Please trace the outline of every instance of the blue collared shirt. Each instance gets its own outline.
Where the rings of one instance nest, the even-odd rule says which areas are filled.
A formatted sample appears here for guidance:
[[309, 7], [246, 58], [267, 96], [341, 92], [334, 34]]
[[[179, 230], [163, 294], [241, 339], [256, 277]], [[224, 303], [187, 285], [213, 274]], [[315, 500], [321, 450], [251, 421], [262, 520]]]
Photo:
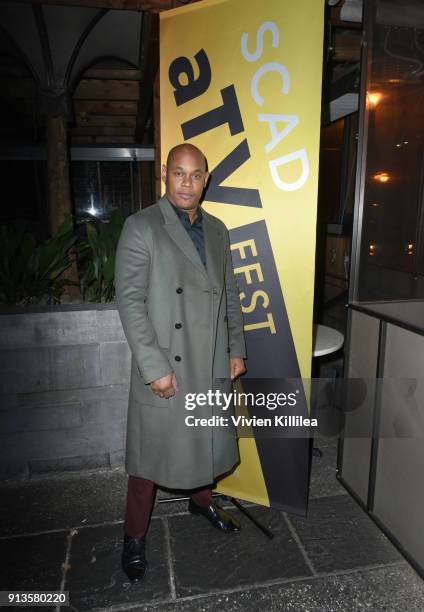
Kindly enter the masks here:
[[194, 222], [192, 224], [190, 221], [189, 215], [174, 205], [170, 202], [171, 205], [194, 244], [202, 262], [206, 269], [206, 258], [203, 227], [203, 215], [200, 205], [197, 209], [197, 216]]

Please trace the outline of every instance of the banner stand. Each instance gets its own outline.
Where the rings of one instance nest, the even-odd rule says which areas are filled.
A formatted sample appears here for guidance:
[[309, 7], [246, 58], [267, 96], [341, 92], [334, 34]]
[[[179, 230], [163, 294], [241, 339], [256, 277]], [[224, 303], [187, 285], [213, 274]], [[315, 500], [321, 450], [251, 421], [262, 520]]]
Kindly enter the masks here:
[[[231, 255], [240, 295], [248, 359], [247, 372], [242, 381], [244, 393], [276, 392], [274, 382], [280, 391], [295, 398], [296, 413], [305, 419], [309, 417], [308, 392], [303, 381], [310, 380], [312, 351], [312, 320], [315, 252], [324, 12], [322, 3], [310, 0], [299, 4], [270, 0], [255, 4], [255, 11], [246, 11], [245, 0], [203, 0], [160, 13], [160, 120], [162, 163], [166, 162], [166, 153], [178, 143], [189, 142], [205, 152], [211, 174], [202, 205], [207, 212], [219, 218], [228, 229]], [[307, 513], [312, 445], [307, 437], [262, 437], [260, 427], [253, 424], [250, 435], [239, 438], [240, 462], [232, 472], [218, 481], [216, 491], [231, 500], [249, 502], [303, 516]], [[255, 416], [252, 406], [247, 406], [250, 416]]]
[[239, 509], [250, 521], [270, 539], [274, 539], [274, 534], [267, 528], [263, 525], [255, 518], [251, 514], [239, 501], [232, 497], [228, 498], [238, 510]]

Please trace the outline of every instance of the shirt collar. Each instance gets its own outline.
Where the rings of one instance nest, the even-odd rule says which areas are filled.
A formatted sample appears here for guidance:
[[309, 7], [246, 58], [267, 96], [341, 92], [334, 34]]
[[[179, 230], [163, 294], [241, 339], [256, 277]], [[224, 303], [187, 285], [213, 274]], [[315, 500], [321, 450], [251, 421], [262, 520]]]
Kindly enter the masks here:
[[185, 212], [176, 206], [167, 198], [168, 201], [172, 207], [176, 214], [182, 222], [189, 226], [191, 225], [200, 224], [202, 223], [203, 216], [201, 208], [201, 206], [198, 206], [197, 211], [197, 216], [193, 224], [191, 224], [190, 219], [188, 213]]

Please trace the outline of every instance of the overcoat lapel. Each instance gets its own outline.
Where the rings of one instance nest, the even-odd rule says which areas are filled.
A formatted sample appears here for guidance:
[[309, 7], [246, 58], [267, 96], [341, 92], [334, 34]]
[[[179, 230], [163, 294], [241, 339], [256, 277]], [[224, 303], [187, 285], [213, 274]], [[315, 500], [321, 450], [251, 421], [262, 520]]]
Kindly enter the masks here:
[[207, 279], [208, 275], [193, 242], [177, 216], [171, 207], [171, 205], [166, 198], [161, 198], [159, 204], [165, 220], [164, 227], [171, 238], [177, 246]]
[[223, 285], [223, 268], [224, 244], [224, 239], [222, 235], [222, 231], [217, 226], [210, 218], [208, 214], [203, 211], [203, 227], [205, 246], [207, 270], [210, 280], [214, 287], [219, 288]]

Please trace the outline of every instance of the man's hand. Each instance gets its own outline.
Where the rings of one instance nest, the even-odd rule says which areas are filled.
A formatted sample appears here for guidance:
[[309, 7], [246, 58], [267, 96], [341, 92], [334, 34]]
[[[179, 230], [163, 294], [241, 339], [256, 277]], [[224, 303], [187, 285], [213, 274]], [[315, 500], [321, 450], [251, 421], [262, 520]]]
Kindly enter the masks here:
[[161, 378], [151, 382], [149, 386], [152, 392], [159, 397], [168, 399], [173, 396], [178, 390], [177, 382], [175, 373], [172, 373]]
[[230, 372], [231, 380], [234, 380], [246, 371], [244, 360], [241, 358], [230, 358]]

